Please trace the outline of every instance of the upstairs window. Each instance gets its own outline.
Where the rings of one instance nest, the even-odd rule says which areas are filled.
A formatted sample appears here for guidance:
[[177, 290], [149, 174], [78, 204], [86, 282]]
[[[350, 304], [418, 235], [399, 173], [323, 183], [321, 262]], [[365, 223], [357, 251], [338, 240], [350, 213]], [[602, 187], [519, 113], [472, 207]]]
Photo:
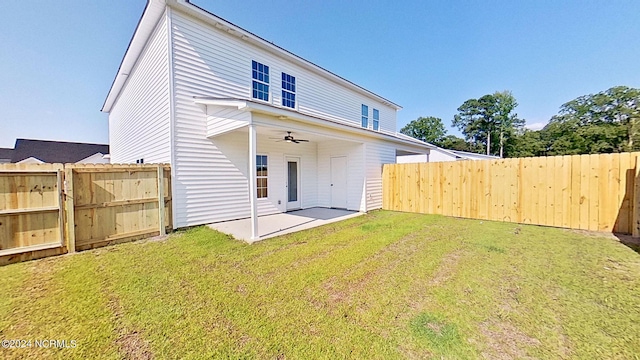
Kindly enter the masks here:
[[252, 97], [259, 100], [269, 101], [269, 67], [258, 62], [252, 60]]
[[364, 128], [368, 128], [368, 106], [363, 104], [362, 107], [362, 127]]
[[375, 109], [373, 109], [373, 130], [378, 131], [379, 129], [379, 110]]
[[268, 198], [268, 172], [267, 155], [257, 155], [256, 157], [257, 193], [257, 198]]
[[290, 75], [283, 72], [282, 75], [282, 106], [296, 109], [295, 108], [296, 78]]

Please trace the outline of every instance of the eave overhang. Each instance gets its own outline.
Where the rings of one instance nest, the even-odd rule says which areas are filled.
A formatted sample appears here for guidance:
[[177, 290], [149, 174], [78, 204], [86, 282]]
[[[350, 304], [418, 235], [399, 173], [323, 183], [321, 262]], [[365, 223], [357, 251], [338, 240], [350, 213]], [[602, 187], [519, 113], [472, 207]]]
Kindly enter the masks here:
[[301, 113], [299, 111], [291, 110], [260, 102], [246, 99], [221, 98], [209, 97], [194, 97], [194, 103], [205, 106], [209, 105], [214, 106], [237, 108], [239, 110], [276, 117], [282, 120], [289, 120], [311, 125], [314, 125], [337, 130], [381, 140], [389, 141], [404, 145], [416, 146], [428, 149], [438, 148], [434, 145], [410, 138], [404, 138], [395, 134], [388, 133], [366, 129], [346, 123]]

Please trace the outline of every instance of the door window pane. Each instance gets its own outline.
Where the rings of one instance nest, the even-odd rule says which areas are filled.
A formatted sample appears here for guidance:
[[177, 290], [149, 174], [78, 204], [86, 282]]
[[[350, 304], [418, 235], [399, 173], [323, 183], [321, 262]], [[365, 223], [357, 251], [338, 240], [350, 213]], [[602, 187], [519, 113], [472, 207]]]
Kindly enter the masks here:
[[267, 191], [268, 187], [268, 174], [267, 155], [257, 155], [256, 158], [257, 192], [257, 198], [268, 198], [268, 193]]
[[298, 184], [297, 175], [297, 168], [298, 162], [288, 162], [288, 201], [293, 202], [297, 201]]

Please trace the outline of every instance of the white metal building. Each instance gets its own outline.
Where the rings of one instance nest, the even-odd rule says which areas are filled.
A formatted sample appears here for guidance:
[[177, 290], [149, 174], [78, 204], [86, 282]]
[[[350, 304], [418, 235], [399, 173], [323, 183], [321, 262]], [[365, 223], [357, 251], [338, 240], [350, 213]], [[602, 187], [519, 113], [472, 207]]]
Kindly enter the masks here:
[[496, 156], [473, 153], [455, 150], [451, 150], [438, 147], [431, 148], [429, 154], [409, 154], [399, 153], [396, 159], [396, 163], [410, 163], [433, 162], [461, 161], [464, 160], [493, 160], [500, 159], [500, 157]]

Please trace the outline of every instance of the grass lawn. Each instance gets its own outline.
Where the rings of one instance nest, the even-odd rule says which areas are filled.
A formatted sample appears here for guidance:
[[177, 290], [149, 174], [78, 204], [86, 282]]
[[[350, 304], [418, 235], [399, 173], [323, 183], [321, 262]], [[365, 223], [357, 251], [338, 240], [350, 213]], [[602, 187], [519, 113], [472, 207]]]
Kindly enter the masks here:
[[322, 358], [390, 358], [501, 359], [528, 358], [639, 359], [640, 349], [640, 254], [613, 240], [559, 229], [423, 215], [380, 211], [349, 220], [249, 245], [203, 227], [172, 235], [166, 240], [129, 243], [71, 255], [0, 267], [0, 338], [76, 340], [74, 349], [0, 349], [0, 358], [120, 359], [125, 358], [280, 358], [299, 359]]

